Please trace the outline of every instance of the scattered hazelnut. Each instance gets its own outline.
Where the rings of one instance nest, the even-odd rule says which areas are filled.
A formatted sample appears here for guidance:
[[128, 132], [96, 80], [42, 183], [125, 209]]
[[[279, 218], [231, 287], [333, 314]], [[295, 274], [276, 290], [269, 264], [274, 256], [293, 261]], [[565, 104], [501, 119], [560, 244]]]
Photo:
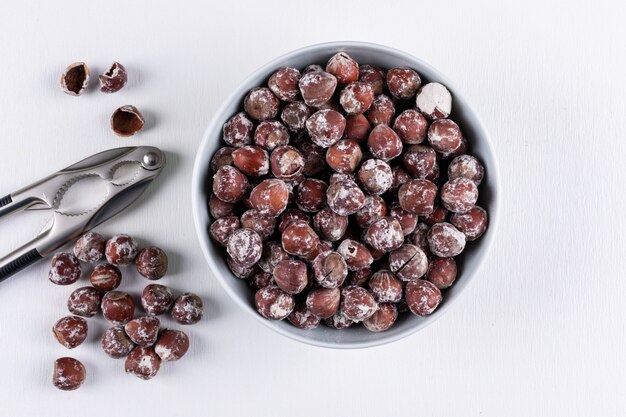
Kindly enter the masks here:
[[86, 377], [86, 373], [84, 365], [79, 361], [70, 357], [62, 357], [55, 361], [52, 379], [53, 385], [59, 389], [66, 391], [69, 391], [77, 389], [83, 384]]
[[109, 356], [116, 359], [128, 356], [133, 349], [135, 345], [126, 333], [123, 326], [115, 326], [117, 327], [112, 327], [106, 330], [103, 335], [101, 341], [101, 346], [104, 352]]
[[82, 343], [86, 339], [88, 328], [86, 320], [80, 317], [72, 316], [67, 316], [58, 320], [53, 327], [53, 332], [59, 343], [69, 349], [74, 348]]
[[106, 239], [101, 235], [94, 232], [87, 232], [78, 239], [74, 246], [74, 255], [81, 261], [89, 263], [93, 263], [101, 260], [104, 256], [105, 245]]
[[149, 284], [144, 289], [142, 293], [141, 300], [142, 307], [148, 314], [155, 315], [160, 315], [168, 311], [174, 302], [174, 298], [172, 292], [168, 287], [158, 284]]
[[172, 309], [171, 315], [174, 320], [181, 324], [195, 324], [203, 317], [203, 303], [199, 296], [191, 293], [184, 293], [177, 298]]
[[125, 266], [130, 264], [134, 259], [138, 251], [138, 245], [134, 238], [125, 234], [121, 234], [114, 236], [107, 241], [105, 251], [107, 261], [112, 265], [117, 266]]
[[160, 326], [160, 322], [158, 318], [151, 316], [143, 316], [129, 321], [124, 327], [126, 333], [135, 344], [145, 347], [152, 346], [157, 340], [159, 330]]
[[82, 271], [80, 263], [77, 257], [69, 253], [60, 252], [60, 253], [55, 254], [51, 260], [51, 267], [48, 274], [49, 280], [55, 284], [60, 285], [68, 285], [74, 283], [80, 278]]
[[161, 278], [166, 274], [168, 267], [168, 259], [166, 253], [161, 249], [154, 246], [150, 246], [141, 250], [135, 259], [136, 268], [140, 275], [150, 280], [157, 280]]
[[94, 269], [90, 277], [90, 282], [96, 289], [104, 291], [110, 291], [116, 288], [120, 285], [122, 278], [121, 271], [116, 266], [109, 264], [99, 264]]
[[112, 115], [110, 121], [112, 130], [117, 136], [124, 137], [132, 136], [144, 128], [145, 121], [143, 116], [139, 110], [135, 106], [129, 105], [125, 105], [115, 110]]
[[101, 302], [102, 298], [101, 292], [92, 287], [80, 287], [72, 292], [69, 297], [67, 302], [68, 310], [73, 314], [84, 317], [93, 317], [97, 312]]
[[183, 357], [189, 348], [189, 337], [182, 331], [168, 329], [162, 332], [162, 333], [155, 345], [154, 348], [155, 353], [160, 357], [162, 361], [176, 361]]
[[160, 357], [155, 352], [151, 347], [136, 346], [127, 357], [125, 363], [125, 369], [126, 373], [134, 375], [141, 379], [148, 380], [154, 377], [159, 370], [161, 361]]
[[123, 325], [133, 319], [135, 306], [132, 296], [126, 293], [118, 291], [110, 291], [105, 294], [102, 300], [101, 307], [104, 318], [112, 324], [117, 325]]

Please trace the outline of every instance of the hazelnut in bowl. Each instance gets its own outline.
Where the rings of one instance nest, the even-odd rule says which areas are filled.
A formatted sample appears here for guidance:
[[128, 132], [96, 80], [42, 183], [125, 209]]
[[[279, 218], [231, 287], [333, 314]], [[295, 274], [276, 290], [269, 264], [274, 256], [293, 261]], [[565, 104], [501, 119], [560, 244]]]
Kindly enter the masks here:
[[232, 299], [259, 322], [288, 337], [312, 345], [335, 348], [360, 348], [385, 344], [407, 336], [433, 322], [450, 307], [476, 275], [492, 244], [498, 222], [499, 184], [497, 160], [486, 128], [460, 91], [445, 76], [418, 58], [388, 47], [363, 42], [335, 42], [310, 46], [288, 53], [263, 66], [242, 83], [215, 113], [197, 152], [192, 181], [192, 201], [194, 220], [199, 242], [211, 271]]

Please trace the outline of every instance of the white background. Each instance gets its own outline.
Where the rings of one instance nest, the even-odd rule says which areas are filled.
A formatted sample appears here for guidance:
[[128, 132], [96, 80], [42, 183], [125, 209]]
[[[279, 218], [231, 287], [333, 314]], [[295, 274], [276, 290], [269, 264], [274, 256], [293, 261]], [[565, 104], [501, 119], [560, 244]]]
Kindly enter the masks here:
[[[123, 361], [109, 359], [100, 351], [98, 339], [105, 327], [102, 318], [90, 320], [90, 334], [85, 344], [69, 352], [55, 341], [49, 328], [66, 313], [65, 300], [73, 288], [55, 286], [47, 282], [45, 261], [0, 285], [0, 415], [252, 416], [392, 415], [485, 416], [624, 415], [626, 404], [626, 319], [624, 270], [626, 110], [624, 3], [619, 1], [427, 2], [252, 1], [188, 2], [113, 1], [0, 2], [0, 194], [5, 194], [93, 153], [116, 146], [150, 144], [168, 151], [168, 168], [141, 202], [100, 229], [104, 233], [126, 232], [137, 236], [143, 244], [158, 244], [170, 253], [171, 272], [161, 283], [201, 294], [207, 307], [204, 321], [187, 329], [193, 346], [183, 361], [164, 365], [156, 378], [148, 382], [123, 374]], [[363, 40], [389, 45], [416, 55], [451, 77], [474, 105], [492, 134], [501, 167], [502, 198], [501, 223], [495, 245], [479, 276], [444, 318], [417, 334], [387, 346], [357, 351], [336, 351], [306, 346], [269, 331], [231, 303], [209, 272], [196, 240], [190, 209], [190, 183], [194, 155], [205, 128], [219, 104], [253, 70], [278, 55], [308, 44], [334, 40]], [[79, 59], [89, 63], [94, 77], [116, 59], [126, 65], [131, 75], [128, 87], [108, 96], [92, 89], [79, 98], [64, 95], [56, 84], [64, 66]], [[84, 386], [76, 392], [60, 392], [49, 383], [54, 359], [69, 354], [85, 362], [89, 376]], [[45, 214], [30, 212], [0, 223], [0, 250], [4, 253], [33, 236], [45, 224]], [[118, 139], [109, 131], [108, 118], [114, 108], [133, 103], [146, 113], [148, 128], [132, 139]], [[147, 282], [129, 271], [122, 288], [137, 293]]]

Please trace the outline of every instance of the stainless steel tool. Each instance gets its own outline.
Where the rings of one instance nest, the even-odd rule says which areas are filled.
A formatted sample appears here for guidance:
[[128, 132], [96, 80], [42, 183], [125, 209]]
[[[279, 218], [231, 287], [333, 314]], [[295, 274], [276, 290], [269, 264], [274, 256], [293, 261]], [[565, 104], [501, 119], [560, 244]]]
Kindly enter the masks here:
[[[44, 209], [53, 211], [52, 220], [46, 228], [34, 239], [0, 259], [0, 282], [13, 275], [70, 241], [119, 213], [139, 198], [148, 186], [159, 174], [166, 162], [164, 153], [155, 147], [139, 146], [112, 149], [96, 154], [0, 199], [0, 220], [15, 212], [27, 209]], [[80, 212], [64, 212], [62, 201], [69, 189], [80, 181], [97, 176], [104, 181], [105, 196], [98, 205]], [[123, 181], [116, 181], [116, 172], [130, 165], [136, 166]]]

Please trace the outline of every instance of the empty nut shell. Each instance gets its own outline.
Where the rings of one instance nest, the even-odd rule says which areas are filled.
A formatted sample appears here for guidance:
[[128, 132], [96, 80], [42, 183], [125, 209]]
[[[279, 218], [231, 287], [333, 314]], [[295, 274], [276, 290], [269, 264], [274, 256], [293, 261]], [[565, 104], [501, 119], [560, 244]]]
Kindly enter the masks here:
[[56, 388], [66, 391], [70, 391], [79, 388], [84, 382], [86, 375], [85, 367], [81, 362], [73, 358], [66, 357], [55, 360], [52, 382]]
[[64, 92], [69, 95], [78, 96], [85, 90], [89, 83], [90, 77], [89, 67], [83, 62], [77, 62], [68, 66], [61, 75], [60, 84]]
[[109, 69], [102, 75], [99, 76], [100, 86], [100, 91], [104, 93], [113, 93], [118, 91], [123, 88], [126, 84], [127, 80], [127, 72], [125, 67], [121, 64], [117, 62], [113, 62]]
[[142, 114], [135, 106], [129, 105], [125, 105], [115, 110], [112, 115], [110, 121], [112, 130], [117, 136], [124, 137], [132, 136], [143, 129], [145, 124], [145, 120]]

